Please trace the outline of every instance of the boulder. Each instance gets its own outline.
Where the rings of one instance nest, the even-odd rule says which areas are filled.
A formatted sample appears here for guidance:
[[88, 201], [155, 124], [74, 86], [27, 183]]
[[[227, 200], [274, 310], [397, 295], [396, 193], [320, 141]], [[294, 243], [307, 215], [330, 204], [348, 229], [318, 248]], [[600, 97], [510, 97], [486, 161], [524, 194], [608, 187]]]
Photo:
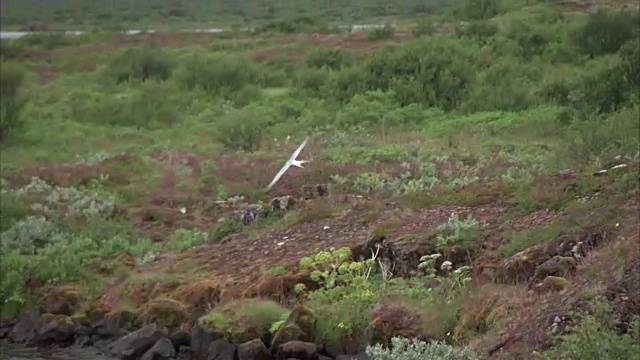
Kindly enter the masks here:
[[239, 213], [241, 221], [243, 225], [249, 225], [258, 219], [263, 213], [263, 207], [258, 204], [249, 204], [244, 207]]
[[208, 351], [208, 356], [207, 360], [233, 360], [237, 359], [237, 352], [238, 346], [221, 339], [213, 341], [209, 346]]
[[178, 328], [170, 332], [169, 338], [176, 348], [180, 348], [182, 346], [186, 346], [190, 345], [191, 340], [191, 336], [189, 332], [185, 329], [181, 328]]
[[127, 330], [133, 328], [133, 323], [135, 318], [135, 314], [129, 311], [123, 310], [114, 310], [107, 313], [103, 314], [101, 310], [96, 310], [89, 313], [89, 321], [91, 321], [91, 327], [99, 337], [121, 337], [127, 335], [129, 331]]
[[28, 343], [35, 338], [35, 334], [38, 318], [40, 317], [40, 313], [37, 311], [29, 311], [23, 313], [18, 317], [17, 322], [13, 327], [9, 333], [9, 339], [16, 343]]
[[75, 287], [69, 286], [61, 286], [53, 289], [46, 295], [43, 304], [43, 312], [58, 315], [65, 315], [70, 316], [79, 308], [82, 299], [82, 295]]
[[302, 186], [301, 191], [303, 198], [306, 200], [322, 197], [328, 194], [328, 186], [325, 184], [317, 184], [313, 185], [306, 185]]
[[115, 341], [109, 346], [109, 350], [112, 354], [126, 358], [135, 358], [143, 354], [158, 342], [162, 338], [167, 336], [166, 329], [158, 327], [156, 324], [150, 324], [139, 329]]
[[292, 209], [296, 204], [296, 199], [292, 196], [288, 195], [284, 196], [276, 197], [270, 200], [269, 204], [273, 213], [280, 213], [288, 211]]
[[316, 343], [305, 342], [294, 340], [280, 345], [277, 350], [276, 359], [279, 360], [285, 360], [291, 358], [302, 360], [318, 360], [318, 349]]
[[274, 360], [271, 354], [261, 339], [255, 339], [238, 345], [237, 354], [238, 360]]
[[44, 314], [39, 317], [36, 326], [37, 342], [40, 344], [48, 344], [52, 342], [59, 343], [67, 342], [73, 340], [76, 333], [76, 325], [70, 317], [65, 315]]
[[302, 305], [297, 304], [294, 308], [287, 319], [285, 320], [280, 328], [273, 336], [270, 346], [271, 351], [275, 353], [279, 348], [279, 346], [287, 342], [297, 340], [307, 342], [314, 341], [314, 331], [317, 318], [315, 314], [310, 310]]
[[190, 344], [191, 350], [195, 359], [206, 359], [208, 356], [209, 347], [212, 342], [219, 339], [223, 339], [224, 335], [222, 331], [214, 329], [209, 329], [197, 323], [193, 327], [191, 331], [191, 339]]
[[141, 313], [138, 317], [138, 322], [144, 325], [151, 323], [157, 323], [158, 325], [165, 326], [170, 329], [176, 328], [186, 321], [188, 316], [187, 307], [179, 301], [163, 297], [158, 297], [150, 301], [141, 309]]
[[577, 268], [577, 260], [573, 257], [565, 257], [557, 255], [546, 261], [537, 267], [534, 272], [531, 282], [538, 281], [545, 278], [549, 276], [560, 277], [565, 277], [574, 274]]
[[172, 358], [176, 356], [176, 350], [172, 342], [167, 337], [163, 337], [157, 341], [148, 351], [144, 353], [140, 360], [163, 360]]
[[542, 264], [550, 258], [548, 251], [547, 246], [543, 244], [537, 244], [515, 254], [508, 259], [504, 260], [501, 265], [498, 272], [498, 279], [506, 283], [517, 283], [526, 281], [533, 276], [538, 266]]

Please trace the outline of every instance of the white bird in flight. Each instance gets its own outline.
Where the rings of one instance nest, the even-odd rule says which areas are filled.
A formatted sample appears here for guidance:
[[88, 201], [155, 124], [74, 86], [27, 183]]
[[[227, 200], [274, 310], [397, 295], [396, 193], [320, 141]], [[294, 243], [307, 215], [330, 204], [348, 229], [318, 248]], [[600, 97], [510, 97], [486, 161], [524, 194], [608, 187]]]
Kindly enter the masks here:
[[269, 190], [282, 176], [286, 172], [289, 167], [293, 165], [298, 167], [303, 168], [302, 164], [309, 162], [305, 160], [295, 160], [307, 143], [308, 136], [299, 147], [295, 151], [280, 170], [276, 175], [269, 185], [267, 186], [266, 190]]

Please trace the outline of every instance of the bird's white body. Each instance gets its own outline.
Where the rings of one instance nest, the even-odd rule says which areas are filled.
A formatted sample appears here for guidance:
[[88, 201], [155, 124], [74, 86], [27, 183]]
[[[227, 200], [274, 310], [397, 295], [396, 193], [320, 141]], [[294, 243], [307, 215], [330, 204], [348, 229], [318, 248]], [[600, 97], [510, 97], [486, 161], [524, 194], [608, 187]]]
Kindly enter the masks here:
[[296, 166], [302, 168], [303, 168], [302, 164], [308, 162], [304, 160], [299, 161], [297, 160], [292, 160], [291, 165]]
[[305, 160], [296, 160], [297, 157], [302, 150], [308, 141], [307, 137], [300, 146], [294, 152], [284, 165], [276, 175], [270, 184], [268, 185], [266, 190], [269, 190], [282, 176], [290, 166], [295, 166], [301, 168], [303, 168], [302, 164], [309, 162]]

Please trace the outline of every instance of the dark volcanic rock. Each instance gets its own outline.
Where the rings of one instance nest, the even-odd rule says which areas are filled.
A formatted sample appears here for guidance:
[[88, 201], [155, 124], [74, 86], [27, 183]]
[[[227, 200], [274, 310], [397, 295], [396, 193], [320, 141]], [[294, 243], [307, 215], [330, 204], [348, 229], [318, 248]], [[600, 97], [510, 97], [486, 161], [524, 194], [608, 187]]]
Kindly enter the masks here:
[[141, 360], [162, 360], [172, 358], [176, 356], [176, 350], [172, 342], [167, 337], [163, 337], [154, 344], [141, 358]]
[[237, 357], [237, 350], [238, 346], [234, 344], [229, 343], [221, 339], [219, 339], [212, 342], [209, 346], [208, 352], [208, 356], [207, 360], [235, 360]]
[[96, 334], [102, 337], [119, 337], [127, 335], [128, 333], [127, 329], [131, 327], [131, 324], [135, 316], [132, 312], [126, 311], [113, 311], [105, 314], [95, 313], [90, 313], [90, 320], [92, 320], [91, 326], [95, 331]]
[[36, 327], [37, 340], [38, 344], [47, 344], [53, 342], [67, 342], [73, 339], [76, 333], [76, 325], [71, 318], [65, 315], [43, 314], [38, 319]]
[[155, 324], [151, 324], [133, 332], [113, 342], [109, 347], [110, 352], [121, 357], [130, 358], [139, 356], [148, 350], [162, 338], [166, 336], [166, 332]]
[[279, 346], [276, 356], [277, 360], [285, 360], [291, 358], [302, 360], [318, 360], [318, 351], [317, 347], [315, 343], [305, 342], [294, 340], [295, 341], [290, 341]]
[[30, 311], [21, 314], [18, 318], [17, 322], [11, 330], [9, 334], [9, 339], [16, 343], [27, 343], [34, 339], [36, 334], [35, 334], [38, 319], [41, 314], [37, 311]]
[[169, 338], [176, 348], [180, 348], [182, 346], [189, 346], [191, 342], [191, 336], [188, 331], [179, 328], [171, 332]]
[[78, 290], [70, 286], [62, 286], [53, 289], [48, 293], [44, 300], [43, 308], [43, 312], [58, 315], [65, 315], [70, 316], [77, 310], [81, 303], [82, 295]]
[[199, 324], [195, 324], [192, 329], [191, 334], [191, 338], [190, 345], [195, 359], [207, 359], [208, 355], [209, 345], [214, 341], [223, 338], [223, 334], [218, 330], [208, 329], [203, 327]]
[[273, 358], [271, 354], [261, 339], [255, 339], [244, 343], [239, 345], [238, 344], [237, 355], [238, 360], [272, 360]]

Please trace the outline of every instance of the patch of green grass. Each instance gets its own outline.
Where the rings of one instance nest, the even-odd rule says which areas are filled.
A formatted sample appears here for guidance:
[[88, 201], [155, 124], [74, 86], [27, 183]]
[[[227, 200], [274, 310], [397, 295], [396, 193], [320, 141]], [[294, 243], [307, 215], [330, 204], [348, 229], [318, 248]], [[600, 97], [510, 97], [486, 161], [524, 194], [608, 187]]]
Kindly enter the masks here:
[[268, 334], [272, 324], [290, 312], [274, 301], [257, 299], [245, 299], [231, 302], [217, 307], [199, 319], [199, 323], [208, 328], [217, 329], [224, 331], [226, 337], [231, 341], [248, 341], [263, 335]]

